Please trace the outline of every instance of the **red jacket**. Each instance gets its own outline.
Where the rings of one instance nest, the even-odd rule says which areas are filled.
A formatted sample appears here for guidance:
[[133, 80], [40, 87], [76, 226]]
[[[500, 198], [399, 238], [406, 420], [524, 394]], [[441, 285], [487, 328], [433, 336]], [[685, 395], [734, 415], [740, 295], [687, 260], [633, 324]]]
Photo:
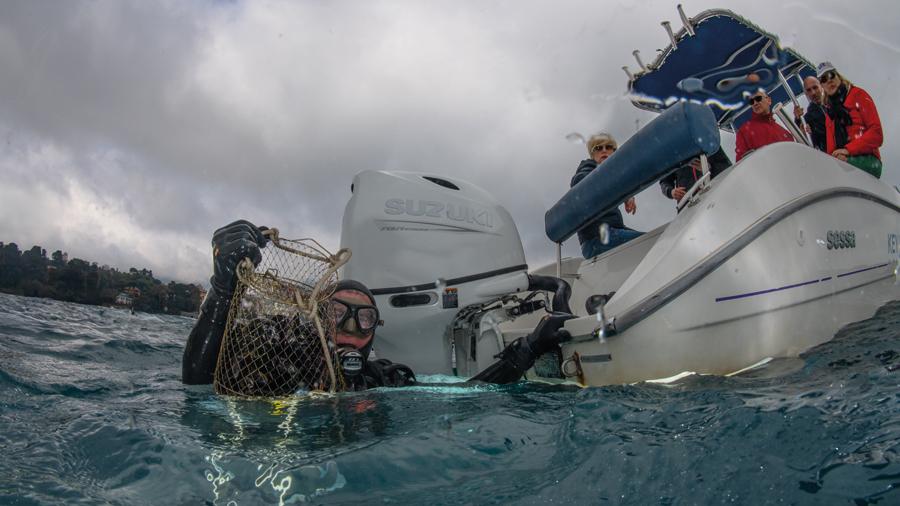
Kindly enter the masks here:
[[[880, 154], [878, 148], [883, 144], [883, 134], [881, 122], [875, 105], [870, 95], [862, 89], [852, 85], [843, 104], [849, 111], [852, 123], [847, 129], [848, 142], [845, 147], [851, 156], [866, 155], [871, 154], [880, 159]], [[826, 139], [827, 153], [830, 154], [837, 149], [835, 144], [834, 133], [834, 121], [826, 114]]]
[[773, 143], [794, 141], [793, 136], [786, 130], [777, 124], [772, 114], [763, 115], [759, 115], [752, 113], [751, 118], [747, 121], [738, 129], [736, 143], [736, 161], [740, 161], [747, 153], [754, 150]]

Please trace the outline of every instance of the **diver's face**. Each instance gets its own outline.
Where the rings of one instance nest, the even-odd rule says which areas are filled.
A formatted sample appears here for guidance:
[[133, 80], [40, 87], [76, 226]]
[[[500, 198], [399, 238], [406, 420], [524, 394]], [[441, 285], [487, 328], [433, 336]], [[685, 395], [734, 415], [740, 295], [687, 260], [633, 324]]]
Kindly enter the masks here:
[[[346, 319], [343, 325], [336, 329], [335, 342], [338, 347], [343, 346], [350, 346], [360, 350], [366, 346], [372, 339], [374, 335], [374, 329], [367, 331], [362, 331], [357, 328], [356, 319], [352, 317]], [[361, 292], [354, 290], [341, 290], [332, 295], [332, 300], [341, 301], [354, 305], [374, 305], [368, 296]]]

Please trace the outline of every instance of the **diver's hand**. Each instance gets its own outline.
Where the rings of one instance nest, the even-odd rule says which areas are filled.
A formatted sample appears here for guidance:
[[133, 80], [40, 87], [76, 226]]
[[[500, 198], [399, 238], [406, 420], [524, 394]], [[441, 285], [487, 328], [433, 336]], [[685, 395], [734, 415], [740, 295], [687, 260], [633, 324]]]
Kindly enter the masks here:
[[220, 295], [228, 296], [233, 293], [237, 280], [236, 269], [239, 263], [245, 258], [250, 258], [254, 265], [258, 265], [262, 258], [260, 249], [266, 245], [268, 239], [262, 232], [268, 229], [264, 227], [258, 227], [245, 220], [238, 220], [215, 231], [212, 239], [214, 274], [210, 281], [213, 289]]
[[676, 200], [676, 202], [680, 202], [686, 193], [686, 188], [680, 186], [675, 188], [671, 191], [672, 198]]
[[416, 383], [416, 377], [412, 370], [407, 366], [403, 364], [395, 363], [385, 359], [375, 359], [367, 362], [366, 367], [367, 370], [375, 380], [376, 386], [400, 387], [412, 385]]
[[537, 357], [557, 348], [564, 337], [567, 337], [568, 332], [562, 328], [565, 322], [570, 319], [575, 318], [575, 316], [567, 313], [552, 313], [545, 316], [531, 334], [527, 338], [528, 343], [535, 355]]
[[625, 209], [627, 213], [631, 214], [635, 214], [636, 212], [636, 202], [634, 197], [632, 197], [625, 201]]

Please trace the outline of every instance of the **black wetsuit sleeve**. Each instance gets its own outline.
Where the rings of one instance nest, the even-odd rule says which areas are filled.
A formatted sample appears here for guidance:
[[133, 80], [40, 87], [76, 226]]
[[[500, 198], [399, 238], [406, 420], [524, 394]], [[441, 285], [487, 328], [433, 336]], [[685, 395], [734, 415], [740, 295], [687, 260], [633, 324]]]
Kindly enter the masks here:
[[186, 384], [211, 384], [218, 358], [222, 340], [224, 334], [231, 298], [218, 295], [215, 290], [211, 289], [202, 305], [198, 319], [190, 334], [183, 354], [182, 373], [182, 381]]
[[527, 337], [521, 337], [510, 344], [496, 357], [500, 359], [473, 377], [470, 381], [478, 381], [487, 383], [504, 384], [515, 382], [522, 378], [526, 371], [532, 367], [538, 355], [529, 344]]
[[562, 328], [565, 321], [574, 318], [572, 314], [562, 313], [553, 313], [544, 317], [532, 333], [528, 335], [517, 339], [505, 347], [497, 356], [499, 360], [475, 376], [470, 380], [499, 384], [512, 383], [522, 378], [526, 371], [533, 367], [535, 360], [545, 353], [558, 348], [561, 341], [570, 337], [568, 333]]

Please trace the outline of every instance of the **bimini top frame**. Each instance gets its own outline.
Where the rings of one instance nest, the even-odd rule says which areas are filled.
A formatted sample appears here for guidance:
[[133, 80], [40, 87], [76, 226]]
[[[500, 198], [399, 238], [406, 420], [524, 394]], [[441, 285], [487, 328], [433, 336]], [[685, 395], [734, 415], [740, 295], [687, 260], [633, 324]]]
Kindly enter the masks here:
[[641, 61], [638, 51], [633, 52], [641, 69], [635, 73], [623, 67], [629, 78], [628, 89], [633, 104], [641, 109], [660, 112], [681, 101], [690, 101], [710, 106], [721, 129], [733, 132], [750, 117], [750, 111], [745, 98], [762, 88], [772, 97], [773, 103], [786, 105], [803, 92], [802, 79], [816, 74], [811, 63], [793, 50], [779, 47], [778, 38], [728, 10], [707, 10], [692, 18], [685, 16], [679, 4], [678, 9], [684, 27], [674, 34], [668, 22], [662, 22], [671, 42], [649, 66]]

